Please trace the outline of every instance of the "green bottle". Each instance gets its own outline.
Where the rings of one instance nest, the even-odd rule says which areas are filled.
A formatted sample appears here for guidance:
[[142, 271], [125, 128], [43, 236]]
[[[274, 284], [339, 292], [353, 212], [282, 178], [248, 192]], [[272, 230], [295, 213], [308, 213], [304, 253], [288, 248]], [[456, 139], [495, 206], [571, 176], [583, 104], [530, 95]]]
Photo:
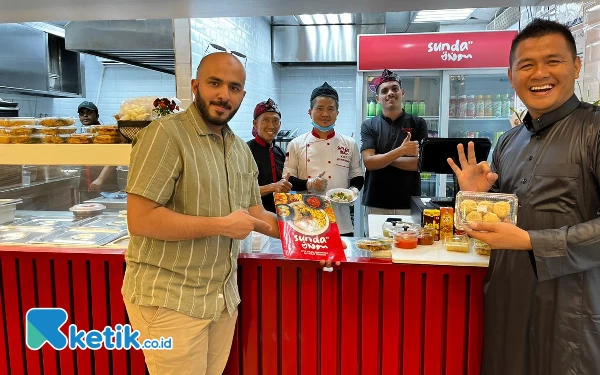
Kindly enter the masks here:
[[425, 112], [426, 106], [424, 100], [419, 101], [419, 102], [418, 116], [425, 116]]
[[368, 104], [367, 111], [367, 115], [368, 117], [372, 117], [375, 116], [376, 108], [375, 102], [374, 101], [370, 101]]
[[414, 115], [418, 115], [419, 113], [419, 101], [415, 100], [412, 103], [412, 107], [411, 114]]
[[378, 102], [377, 101], [375, 115], [377, 116], [381, 115], [382, 111], [382, 105]]
[[408, 101], [405, 101], [404, 107], [405, 113], [410, 114], [412, 114], [412, 102], [407, 100]]

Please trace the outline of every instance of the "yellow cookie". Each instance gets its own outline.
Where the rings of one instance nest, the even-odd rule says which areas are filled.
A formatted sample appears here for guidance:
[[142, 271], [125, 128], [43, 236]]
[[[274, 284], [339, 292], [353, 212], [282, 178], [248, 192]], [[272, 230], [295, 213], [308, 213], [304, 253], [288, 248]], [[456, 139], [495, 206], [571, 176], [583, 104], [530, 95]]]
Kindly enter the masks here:
[[482, 222], [483, 220], [482, 214], [476, 211], [472, 211], [474, 212], [470, 212], [466, 217], [466, 221], [469, 223], [478, 222]]
[[460, 205], [460, 211], [464, 214], [462, 215], [467, 215], [471, 212], [476, 210], [477, 208], [477, 204], [478, 203], [473, 200], [468, 199], [463, 201], [462, 201]]
[[494, 223], [499, 222], [501, 221], [499, 217], [495, 214], [491, 212], [487, 212], [483, 217], [483, 222], [490, 223]]
[[489, 201], [480, 201], [478, 204], [478, 206], [486, 206], [487, 210], [486, 212], [490, 213], [493, 212], [494, 203]]
[[499, 201], [501, 202], [497, 202], [494, 204], [493, 213], [495, 214], [501, 219], [503, 219], [507, 217], [510, 213], [510, 205], [509, 203], [504, 201]]

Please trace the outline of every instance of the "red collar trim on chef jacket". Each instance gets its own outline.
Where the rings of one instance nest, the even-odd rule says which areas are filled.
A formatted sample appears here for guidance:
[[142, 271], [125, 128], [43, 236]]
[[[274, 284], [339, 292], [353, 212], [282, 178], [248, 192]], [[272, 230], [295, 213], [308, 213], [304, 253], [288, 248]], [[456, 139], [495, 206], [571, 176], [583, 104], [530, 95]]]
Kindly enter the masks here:
[[[334, 137], [335, 135], [335, 130], [334, 130], [329, 134], [328, 134], [326, 139], [330, 139]], [[319, 134], [313, 129], [312, 131], [312, 135], [317, 138], [321, 139]]]

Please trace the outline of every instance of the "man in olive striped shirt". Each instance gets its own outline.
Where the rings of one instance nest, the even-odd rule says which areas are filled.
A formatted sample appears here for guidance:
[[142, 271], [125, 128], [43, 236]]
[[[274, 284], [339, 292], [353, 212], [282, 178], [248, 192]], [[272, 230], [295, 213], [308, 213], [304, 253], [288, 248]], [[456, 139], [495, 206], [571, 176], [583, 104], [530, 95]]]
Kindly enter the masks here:
[[220, 52], [205, 56], [199, 65], [196, 78], [191, 81], [196, 100], [186, 111], [158, 119], [140, 132], [133, 144], [128, 182], [128, 223], [131, 239], [126, 256], [126, 269], [122, 291], [132, 327], [140, 332], [140, 340], [172, 337], [173, 350], [146, 350], [144, 354], [150, 375], [221, 374], [226, 364], [234, 331], [240, 299], [237, 286], [237, 259], [241, 240], [253, 230], [279, 238], [276, 216], [263, 208], [257, 181], [258, 170], [247, 144], [234, 134], [227, 124], [239, 108], [245, 95], [244, 87], [246, 76], [244, 65], [231, 53]]

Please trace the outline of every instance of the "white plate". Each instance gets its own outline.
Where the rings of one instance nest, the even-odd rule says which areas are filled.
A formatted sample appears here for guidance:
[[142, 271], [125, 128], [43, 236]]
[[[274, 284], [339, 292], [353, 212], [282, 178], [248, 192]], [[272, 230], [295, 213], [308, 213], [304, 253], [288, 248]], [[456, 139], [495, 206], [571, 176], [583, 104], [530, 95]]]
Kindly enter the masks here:
[[[310, 228], [310, 229], [303, 226], [298, 226], [296, 219], [296, 213], [294, 210], [294, 215], [292, 220], [287, 221], [294, 230], [302, 234], [315, 236], [324, 233], [329, 227], [330, 221], [329, 223], [329, 218], [326, 212], [322, 209], [317, 209], [311, 208], [312, 210], [319, 211], [323, 214], [325, 219], [325, 223], [322, 227], [314, 229]], [[309, 208], [304, 202], [294, 202], [289, 205], [293, 211], [294, 207], [298, 205], [303, 205]]]
[[[349, 205], [354, 203], [358, 197], [358, 195], [355, 195], [353, 191], [349, 189], [339, 188], [335, 188], [326, 192], [326, 194], [327, 198], [331, 200], [332, 203]], [[334, 194], [338, 192], [342, 192], [353, 197], [352, 201], [348, 202], [343, 201], [339, 201], [332, 198], [333, 193]]]

